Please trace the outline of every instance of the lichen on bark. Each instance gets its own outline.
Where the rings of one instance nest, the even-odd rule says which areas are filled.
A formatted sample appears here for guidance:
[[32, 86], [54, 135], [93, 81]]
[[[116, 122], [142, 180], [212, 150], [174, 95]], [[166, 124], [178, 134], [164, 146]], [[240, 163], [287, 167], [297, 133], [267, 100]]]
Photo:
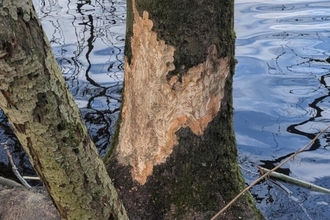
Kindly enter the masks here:
[[34, 167], [50, 194], [60, 214], [63, 219], [89, 219], [93, 218], [106, 219], [113, 215], [121, 219], [127, 219], [126, 212], [107, 173], [103, 162], [100, 158], [94, 145], [80, 116], [79, 110], [67, 88], [61, 72], [52, 53], [51, 48], [38, 20], [31, 1], [4, 1], [0, 2], [2, 10], [0, 14], [0, 71], [0, 106], [13, 126], [14, 132], [28, 155]]

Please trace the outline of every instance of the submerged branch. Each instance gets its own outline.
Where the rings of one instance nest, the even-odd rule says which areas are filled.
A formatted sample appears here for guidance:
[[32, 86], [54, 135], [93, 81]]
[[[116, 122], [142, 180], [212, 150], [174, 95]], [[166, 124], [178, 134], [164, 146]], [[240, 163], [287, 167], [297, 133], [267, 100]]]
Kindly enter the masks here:
[[210, 219], [213, 220], [214, 220], [218, 217], [225, 211], [241, 196], [259, 182], [266, 177], [270, 175], [270, 173], [276, 170], [289, 161], [297, 155], [302, 152], [308, 147], [312, 145], [322, 134], [330, 128], [330, 125], [329, 125], [320, 132], [307, 144], [293, 154], [289, 157], [287, 158], [278, 165], [272, 169], [265, 173], [260, 177], [243, 190], [233, 199], [214, 216]]
[[9, 147], [7, 143], [1, 143], [1, 144], [6, 152], [7, 155], [10, 163], [12, 167], [12, 170], [13, 172], [23, 185], [29, 189], [31, 189], [32, 188], [20, 174], [18, 171], [18, 170], [14, 162], [10, 152]]
[[[269, 176], [285, 181], [303, 187], [316, 191], [330, 194], [330, 189], [327, 189], [316, 185], [311, 183], [294, 178], [274, 171], [272, 172], [270, 172]], [[269, 170], [265, 168], [258, 166], [259, 169], [262, 175], [263, 174], [269, 172]]]

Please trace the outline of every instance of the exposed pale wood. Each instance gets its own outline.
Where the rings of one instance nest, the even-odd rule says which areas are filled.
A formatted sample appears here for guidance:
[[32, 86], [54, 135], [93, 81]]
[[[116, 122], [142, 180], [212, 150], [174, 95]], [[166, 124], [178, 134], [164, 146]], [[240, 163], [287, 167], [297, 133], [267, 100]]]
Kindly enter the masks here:
[[125, 81], [124, 100], [122, 110], [122, 120], [120, 125], [119, 142], [116, 150], [118, 155], [119, 162], [125, 165], [132, 165], [132, 177], [143, 185], [146, 181], [147, 177], [152, 174], [153, 166], [164, 162], [171, 153], [173, 148], [177, 143], [175, 132], [184, 127], [189, 127], [196, 135], [201, 135], [209, 123], [219, 111], [221, 101], [224, 95], [224, 88], [229, 69], [228, 58], [217, 59], [217, 51], [215, 45], [210, 45], [205, 62], [199, 64], [189, 69], [181, 80], [176, 75], [167, 80], [168, 71], [174, 70], [173, 57], [175, 48], [158, 39], [156, 33], [152, 31], [153, 23], [148, 16], [148, 12], [143, 12], [143, 17], [140, 17], [133, 3], [134, 16], [133, 36], [131, 40], [132, 56], [131, 63], [125, 61]]
[[24, 176], [23, 177], [24, 179], [33, 180], [40, 180], [40, 178], [38, 177]]
[[[127, 26], [125, 52], [125, 80], [123, 96], [123, 109], [112, 144], [113, 148], [106, 157], [108, 171], [128, 212], [130, 219], [209, 219], [234, 196], [244, 188], [244, 182], [237, 164], [237, 153], [233, 129], [232, 82], [235, 61], [234, 52], [235, 35], [233, 30], [234, 0], [201, 1], [197, 0], [164, 1], [142, 0], [127, 0]], [[250, 194], [246, 193], [231, 209], [226, 212], [225, 219], [264, 219], [255, 207]]]

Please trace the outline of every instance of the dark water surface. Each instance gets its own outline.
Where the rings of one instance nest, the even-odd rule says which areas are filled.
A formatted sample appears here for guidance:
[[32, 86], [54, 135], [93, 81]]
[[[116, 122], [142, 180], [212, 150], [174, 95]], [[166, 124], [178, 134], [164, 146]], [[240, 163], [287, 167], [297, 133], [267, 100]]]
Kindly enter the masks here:
[[123, 52], [125, 36], [126, 10], [126, 1], [69, 1], [65, 0], [57, 1], [50, 1], [34, 0], [34, 4], [41, 20], [45, 31], [51, 43], [55, 55], [70, 89], [82, 113], [83, 117], [89, 128], [90, 133], [101, 154], [103, 154], [108, 145], [119, 111], [121, 99], [121, 94], [123, 78]]
[[[237, 33], [236, 54], [238, 61], [234, 85], [235, 126], [237, 141], [241, 156], [240, 160], [247, 182], [252, 182], [257, 176], [250, 172], [257, 172], [256, 165], [261, 165], [271, 168], [302, 147], [315, 137], [318, 132], [330, 124], [330, 38], [330, 1], [276, 0], [268, 1], [257, 1], [236, 0], [236, 7], [235, 28]], [[330, 196], [310, 191], [290, 184], [282, 183], [291, 193], [266, 180], [251, 191], [255, 194], [261, 208], [269, 219], [330, 219]], [[309, 148], [284, 166], [282, 172], [306, 181], [330, 188], [330, 167], [329, 132], [326, 132]]]
[[[258, 177], [256, 165], [261, 165], [271, 168], [313, 139], [318, 132], [330, 123], [330, 1], [276, 0], [236, 0], [235, 28], [237, 33], [236, 54], [238, 61], [234, 82], [235, 127], [240, 155], [239, 159], [247, 184]], [[123, 78], [123, 51], [124, 47], [126, 0], [108, 1], [34, 0], [36, 10], [42, 20], [42, 24], [52, 45], [55, 55], [70, 89], [80, 109], [91, 134], [101, 154], [107, 149], [119, 111]], [[268, 180], [253, 188], [253, 193], [261, 209], [269, 219], [330, 219], [330, 196], [281, 182], [285, 189]], [[297, 178], [330, 188], [330, 153], [329, 149], [330, 133], [326, 132], [313, 146], [283, 167], [283, 172]], [[26, 156], [21, 152], [19, 144], [15, 144], [13, 152], [21, 171], [25, 174], [31, 173]], [[0, 141], [11, 140], [16, 141], [3, 117], [0, 120]], [[0, 147], [0, 174], [8, 172], [3, 164], [9, 163]]]

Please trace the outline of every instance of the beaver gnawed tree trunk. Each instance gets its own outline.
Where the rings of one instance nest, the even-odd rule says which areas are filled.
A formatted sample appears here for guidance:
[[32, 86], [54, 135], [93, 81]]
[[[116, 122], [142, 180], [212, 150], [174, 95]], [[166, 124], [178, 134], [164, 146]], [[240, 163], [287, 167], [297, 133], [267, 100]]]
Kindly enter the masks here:
[[[237, 155], [232, 124], [232, 78], [234, 63], [233, 0], [181, 0], [177, 1], [135, 0], [128, 2], [128, 25], [126, 51], [124, 100], [117, 135], [114, 139], [112, 151], [107, 156], [108, 170], [131, 219], [207, 219], [212, 216], [243, 188], [244, 182], [240, 174], [236, 160]], [[34, 167], [43, 181], [63, 219], [127, 219], [126, 212], [117, 194], [80, 117], [79, 111], [66, 87], [30, 0], [2, 0], [0, 18], [0, 104], [25, 150], [29, 155]], [[256, 210], [249, 195], [244, 196], [226, 214], [222, 219], [255, 219], [262, 218]]]
[[119, 219], [127, 219], [126, 213], [113, 186], [102, 161], [99, 157], [95, 147], [88, 134], [86, 128], [81, 119], [79, 110], [66, 86], [65, 82], [55, 60], [48, 42], [42, 29], [30, 0], [1, 0], [0, 5], [1, 10], [0, 18], [0, 106], [5, 113], [25, 151], [29, 156], [34, 167], [41, 178], [60, 214], [62, 219], [108, 219], [112, 216]]
[[[218, 212], [229, 201], [244, 188], [244, 182], [237, 165], [237, 153], [233, 128], [232, 85], [232, 79], [234, 68], [234, 46], [235, 36], [233, 28], [233, 0], [182, 0], [176, 1], [128, 0], [128, 4], [126, 49], [125, 56], [125, 82], [122, 111], [118, 124], [118, 129], [112, 147], [106, 158], [109, 173], [117, 188], [131, 219], [208, 219]], [[258, 219], [263, 217], [256, 211], [250, 195], [245, 195], [227, 212], [223, 219]]]

